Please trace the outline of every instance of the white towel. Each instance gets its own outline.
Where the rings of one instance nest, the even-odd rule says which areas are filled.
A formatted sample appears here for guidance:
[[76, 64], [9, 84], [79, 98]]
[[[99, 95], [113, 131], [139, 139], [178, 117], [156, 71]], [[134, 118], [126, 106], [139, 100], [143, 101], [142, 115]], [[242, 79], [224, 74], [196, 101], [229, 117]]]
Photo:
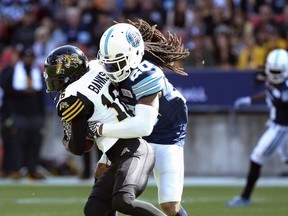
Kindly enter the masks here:
[[[14, 89], [17, 90], [23, 90], [27, 89], [28, 85], [28, 79], [27, 74], [25, 70], [23, 62], [18, 62], [15, 66], [14, 71], [12, 84]], [[41, 71], [37, 68], [36, 67], [32, 67], [31, 72], [31, 80], [32, 78], [31, 86], [34, 90], [38, 91], [42, 89], [43, 88], [42, 75]]]

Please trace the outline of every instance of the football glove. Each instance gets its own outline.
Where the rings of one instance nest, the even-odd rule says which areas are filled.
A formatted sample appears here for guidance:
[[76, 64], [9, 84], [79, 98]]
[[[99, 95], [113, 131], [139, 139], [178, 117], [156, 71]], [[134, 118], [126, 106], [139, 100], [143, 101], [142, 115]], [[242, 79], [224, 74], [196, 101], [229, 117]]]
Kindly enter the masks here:
[[99, 129], [99, 128], [102, 123], [98, 121], [90, 121], [92, 122], [88, 122], [87, 137], [91, 139], [95, 139], [93, 140], [97, 139], [97, 138], [102, 136], [101, 134], [100, 136]]
[[247, 97], [243, 97], [236, 99], [236, 101], [234, 103], [234, 107], [237, 108], [244, 105], [247, 106], [251, 105], [251, 99], [248, 95]]
[[71, 122], [66, 122], [63, 118], [61, 121], [64, 133], [64, 136], [62, 140], [62, 143], [67, 151], [69, 151], [68, 145], [69, 143], [69, 139], [70, 141], [72, 132], [71, 130]]

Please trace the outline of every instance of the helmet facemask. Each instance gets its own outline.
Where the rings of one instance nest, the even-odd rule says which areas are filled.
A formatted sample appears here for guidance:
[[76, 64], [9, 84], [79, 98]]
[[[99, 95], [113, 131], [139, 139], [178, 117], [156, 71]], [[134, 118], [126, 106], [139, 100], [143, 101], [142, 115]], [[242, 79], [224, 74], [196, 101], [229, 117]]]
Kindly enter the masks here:
[[286, 74], [282, 72], [286, 69], [266, 69], [270, 71], [268, 72], [266, 72], [268, 76], [269, 81], [274, 84], [279, 84], [283, 82], [287, 79], [287, 74]]
[[144, 42], [142, 38], [141, 34], [137, 28], [129, 24], [125, 23], [119, 23], [106, 30], [101, 38], [100, 43], [100, 49], [98, 55], [98, 57], [105, 70], [105, 72], [112, 82], [120, 82], [126, 79], [130, 75], [132, 70], [138, 67], [142, 60], [144, 53]]
[[65, 88], [67, 86], [65, 82], [65, 76], [63, 75], [58, 75], [55, 73], [56, 69], [56, 66], [50, 66], [52, 67], [47, 67], [43, 73], [47, 88], [47, 92], [55, 92], [53, 91], [59, 92], [61, 93]]
[[100, 51], [98, 56], [100, 60], [100, 62], [104, 68], [105, 70], [105, 72], [111, 81], [116, 82], [120, 82], [124, 80], [130, 75], [131, 71], [131, 67], [128, 60], [129, 57], [121, 53], [115, 58], [110, 58], [106, 56], [102, 57]]
[[272, 83], [273, 84], [280, 84], [284, 82], [288, 77], [288, 54], [286, 50], [280, 49], [275, 49], [268, 54], [266, 63], [265, 68], [265, 74], [267, 75], [268, 81]]

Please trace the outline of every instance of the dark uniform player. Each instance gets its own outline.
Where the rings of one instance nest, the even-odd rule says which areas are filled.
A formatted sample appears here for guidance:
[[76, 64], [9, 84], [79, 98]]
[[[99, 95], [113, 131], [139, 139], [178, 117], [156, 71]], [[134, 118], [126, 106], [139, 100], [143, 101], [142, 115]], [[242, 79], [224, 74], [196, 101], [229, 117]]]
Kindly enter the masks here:
[[[53, 50], [46, 59], [44, 75], [47, 87], [49, 92], [55, 91], [60, 93], [59, 99], [56, 106], [58, 114], [62, 119], [65, 134], [63, 143], [67, 149], [74, 154], [81, 155], [86, 151], [90, 150], [92, 146], [86, 146], [88, 139], [94, 139], [93, 135], [95, 132], [97, 121], [108, 122], [126, 121], [129, 117], [124, 107], [115, 96], [115, 88], [102, 70], [97, 60], [89, 63], [86, 56], [77, 47], [66, 45]], [[142, 138], [124, 139], [101, 137], [96, 142], [99, 149], [106, 154], [112, 165], [105, 174], [96, 182], [85, 206], [84, 211], [86, 216], [105, 216], [109, 211], [113, 209], [125, 214], [139, 216], [155, 215], [160, 216], [165, 215], [151, 204], [136, 199], [145, 189], [149, 175], [152, 170], [155, 160], [154, 153], [151, 147]]]
[[251, 201], [250, 198], [261, 171], [262, 166], [277, 152], [283, 162], [288, 163], [288, 85], [288, 54], [286, 50], [280, 49], [276, 49], [271, 51], [267, 57], [265, 68], [265, 72], [267, 79], [267, 87], [265, 92], [256, 95], [252, 97], [246, 97], [240, 98], [235, 101], [235, 106], [237, 107], [241, 105], [249, 105], [255, 101], [261, 99], [265, 99], [270, 109], [270, 121], [269, 126], [259, 140], [250, 157], [250, 169], [247, 178], [246, 184], [240, 196], [238, 196], [226, 203], [226, 206], [232, 207], [245, 206], [251, 205]]

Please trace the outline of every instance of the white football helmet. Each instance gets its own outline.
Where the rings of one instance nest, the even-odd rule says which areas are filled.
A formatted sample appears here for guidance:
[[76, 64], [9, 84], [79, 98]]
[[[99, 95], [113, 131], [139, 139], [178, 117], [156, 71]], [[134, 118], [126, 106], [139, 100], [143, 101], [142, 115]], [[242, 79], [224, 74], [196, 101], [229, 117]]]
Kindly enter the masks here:
[[282, 49], [275, 49], [270, 52], [267, 57], [266, 62], [265, 68], [265, 72], [269, 81], [270, 82], [274, 84], [279, 84], [285, 81], [288, 77], [288, 53], [286, 50]]
[[113, 82], [120, 82], [126, 79], [131, 73], [131, 69], [135, 69], [140, 63], [144, 54], [144, 42], [141, 34], [137, 28], [130, 24], [126, 23], [119, 23], [112, 26], [105, 31], [100, 40], [100, 46], [98, 56], [99, 59], [106, 71], [106, 73]]

